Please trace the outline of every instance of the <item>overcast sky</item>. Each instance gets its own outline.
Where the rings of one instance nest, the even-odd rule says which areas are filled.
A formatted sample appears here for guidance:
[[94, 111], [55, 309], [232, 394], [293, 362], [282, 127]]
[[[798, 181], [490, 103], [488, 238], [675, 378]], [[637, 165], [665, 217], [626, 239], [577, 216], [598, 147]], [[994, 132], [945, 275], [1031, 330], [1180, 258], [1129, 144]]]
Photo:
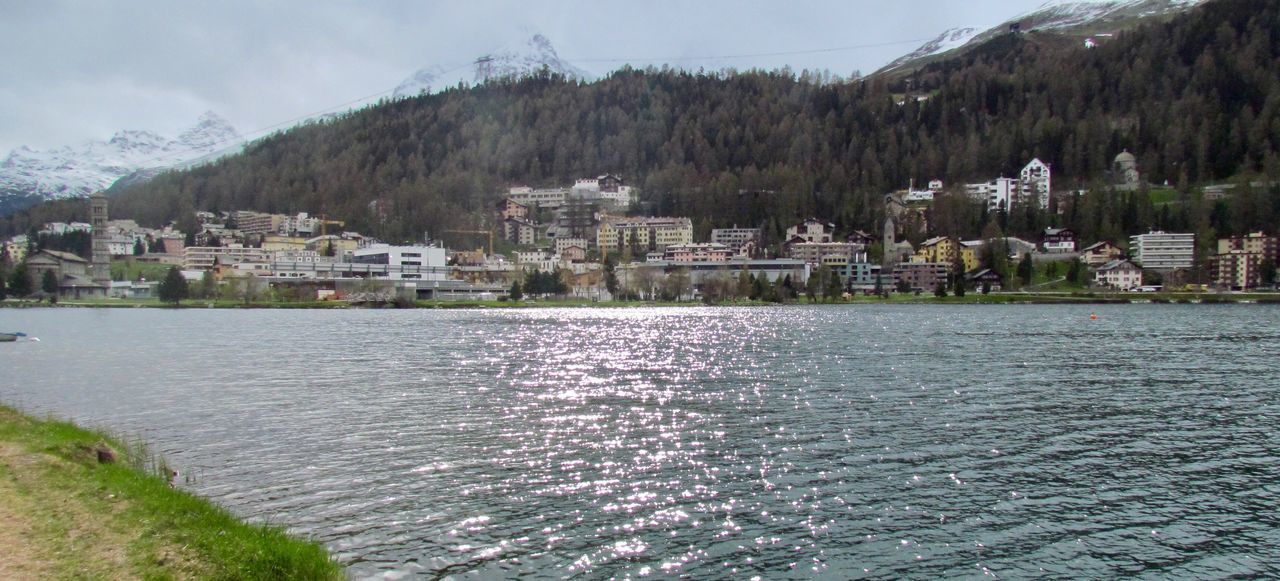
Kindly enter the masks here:
[[[573, 0], [324, 2], [303, 0], [195, 2], [143, 1], [0, 0], [0, 50], [5, 56], [0, 81], [0, 159], [19, 144], [41, 149], [109, 137], [120, 129], [149, 129], [173, 137], [208, 109], [220, 114], [245, 135], [390, 90], [415, 71], [431, 65], [458, 66], [506, 46], [517, 47], [534, 32], [547, 36], [563, 59], [600, 76], [628, 61], [639, 66], [692, 57], [720, 56], [715, 61], [681, 60], [672, 64], [709, 67], [823, 69], [845, 76], [856, 70], [867, 74], [951, 27], [996, 24], [1040, 6], [1045, 0], [654, 1]], [[797, 51], [814, 51], [784, 56], [732, 57]]]

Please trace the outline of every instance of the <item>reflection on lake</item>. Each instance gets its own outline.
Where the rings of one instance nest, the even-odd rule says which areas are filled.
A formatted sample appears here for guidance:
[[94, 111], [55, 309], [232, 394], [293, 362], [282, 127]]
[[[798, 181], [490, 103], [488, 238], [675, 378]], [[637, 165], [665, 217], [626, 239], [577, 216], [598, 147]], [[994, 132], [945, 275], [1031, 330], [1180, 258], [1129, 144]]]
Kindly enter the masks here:
[[359, 577], [392, 574], [530, 576], [860, 577], [1051, 576], [1060, 577], [1276, 575], [1280, 554], [1280, 440], [1274, 431], [1280, 416], [1280, 309], [1263, 306], [867, 306], [835, 307], [415, 311], [0, 310], [0, 328], [27, 331], [43, 341], [0, 345], [0, 401], [141, 436], [197, 478], [192, 488], [247, 517], [277, 522], [320, 539]]

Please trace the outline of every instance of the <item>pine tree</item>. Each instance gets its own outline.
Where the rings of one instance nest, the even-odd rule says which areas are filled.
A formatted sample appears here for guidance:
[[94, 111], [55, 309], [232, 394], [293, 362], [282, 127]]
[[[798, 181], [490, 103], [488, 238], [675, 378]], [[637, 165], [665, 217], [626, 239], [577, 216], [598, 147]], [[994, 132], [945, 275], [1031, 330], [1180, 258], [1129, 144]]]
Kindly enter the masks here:
[[32, 280], [25, 263], [18, 265], [10, 275], [9, 282], [9, 292], [12, 296], [23, 297], [30, 295], [32, 292]]
[[180, 305], [181, 300], [189, 297], [190, 290], [186, 280], [182, 275], [177, 266], [173, 266], [168, 271], [160, 283], [157, 290], [158, 296], [161, 301]]
[[509, 292], [509, 296], [511, 300], [516, 301], [522, 300], [523, 296], [523, 291], [519, 279], [513, 282]]
[[57, 277], [52, 270], [45, 270], [42, 276], [41, 289], [44, 293], [51, 295], [56, 295], [58, 291], [58, 284]]

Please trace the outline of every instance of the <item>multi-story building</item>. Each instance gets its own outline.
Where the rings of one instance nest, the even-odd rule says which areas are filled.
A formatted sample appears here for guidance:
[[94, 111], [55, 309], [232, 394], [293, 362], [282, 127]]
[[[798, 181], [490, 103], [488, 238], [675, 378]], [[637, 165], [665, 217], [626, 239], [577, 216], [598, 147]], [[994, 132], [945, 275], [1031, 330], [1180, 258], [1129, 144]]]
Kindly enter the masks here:
[[988, 182], [969, 184], [965, 186], [966, 194], [973, 199], [985, 202], [989, 210], [1009, 210], [1018, 191], [1018, 179], [1000, 177]]
[[564, 204], [566, 198], [569, 193], [570, 188], [550, 188], [536, 189], [524, 186], [518, 186], [509, 188], [507, 197], [517, 203], [530, 207], [549, 208], [555, 209]]
[[949, 265], [955, 262], [958, 254], [966, 273], [975, 269], [979, 266], [978, 256], [976, 250], [981, 244], [967, 244], [951, 237], [935, 237], [922, 242], [910, 259], [910, 263], [943, 263]]
[[516, 244], [523, 245], [531, 245], [536, 242], [538, 227], [527, 219], [519, 217], [512, 217], [502, 221], [502, 228], [503, 238]]
[[1168, 233], [1160, 231], [1153, 231], [1146, 234], [1131, 236], [1130, 241], [1130, 254], [1134, 261], [1140, 264], [1143, 269], [1160, 270], [1171, 270], [1183, 268], [1189, 268], [1193, 265], [1194, 257], [1195, 235], [1191, 233]]
[[833, 223], [820, 221], [814, 218], [811, 218], [788, 228], [786, 232], [786, 241], [791, 242], [799, 239], [804, 242], [817, 243], [829, 243], [833, 241], [833, 236], [835, 228]]
[[529, 216], [529, 207], [508, 197], [500, 201], [497, 205], [497, 212], [500, 220], [506, 220], [512, 218], [520, 218], [527, 219]]
[[701, 262], [727, 262], [733, 253], [732, 249], [725, 245], [716, 243], [708, 243], [704, 244], [681, 244], [669, 246], [664, 250], [663, 260], [678, 263]]
[[1257, 288], [1267, 277], [1263, 270], [1269, 268], [1274, 270], [1270, 274], [1274, 275], [1280, 238], [1265, 236], [1261, 231], [1244, 236], [1219, 239], [1217, 253], [1210, 261], [1210, 268], [1214, 284], [1221, 287], [1242, 290]]
[[762, 237], [762, 231], [758, 228], [738, 228], [736, 225], [732, 228], [727, 228], [713, 229], [711, 232], [710, 242], [727, 246], [732, 249], [737, 250], [748, 243], [752, 243], [758, 247], [760, 245]]
[[1099, 241], [1081, 250], [1080, 259], [1084, 263], [1091, 268], [1096, 268], [1120, 258], [1124, 255], [1123, 250], [1108, 241]]
[[669, 246], [679, 244], [692, 244], [693, 225], [690, 218], [653, 217], [606, 218], [600, 225], [597, 231], [597, 245], [602, 256], [630, 247], [636, 255], [653, 251], [662, 251]]
[[588, 249], [589, 247], [588, 241], [584, 238], [556, 238], [554, 248], [556, 253], [554, 254], [563, 255], [566, 249], [572, 246], [576, 246], [584, 250]]
[[277, 214], [272, 214], [248, 211], [235, 211], [234, 218], [238, 229], [245, 234], [266, 234], [279, 232], [288, 216]]
[[823, 264], [833, 265], [838, 264], [845, 264], [853, 260], [856, 255], [864, 251], [865, 247], [859, 244], [844, 242], [796, 242], [785, 245], [787, 256], [793, 259], [801, 260], [812, 266]]
[[1047, 209], [1049, 205], [1051, 188], [1051, 171], [1048, 165], [1035, 158], [1021, 170], [1018, 188], [1019, 198], [1018, 203], [1029, 203], [1033, 201], [1040, 209]]
[[1142, 269], [1127, 260], [1118, 259], [1107, 263], [1098, 269], [1095, 273], [1095, 283], [1120, 290], [1130, 290], [1142, 286]]
[[214, 247], [196, 246], [187, 247], [183, 249], [184, 260], [183, 265], [184, 270], [210, 270], [217, 264], [256, 263], [265, 263], [269, 261], [271, 252], [258, 248], [245, 247], [241, 245], [231, 245]]
[[1050, 253], [1068, 253], [1075, 252], [1077, 245], [1077, 238], [1075, 232], [1066, 228], [1046, 228], [1043, 233], [1042, 244], [1045, 252]]
[[950, 267], [950, 263], [934, 262], [912, 262], [908, 263], [900, 263], [894, 266], [893, 274], [894, 278], [894, 285], [898, 286], [905, 282], [907, 287], [915, 291], [932, 291], [940, 284], [946, 285]]
[[4, 243], [3, 248], [4, 255], [7, 256], [11, 264], [17, 264], [26, 259], [28, 247], [28, 236], [24, 235], [15, 236]]
[[428, 246], [393, 246], [385, 244], [377, 244], [357, 249], [353, 252], [352, 263], [356, 265], [386, 265], [394, 268], [386, 270], [385, 277], [393, 280], [410, 279], [443, 280], [447, 271], [446, 252], [444, 248]]

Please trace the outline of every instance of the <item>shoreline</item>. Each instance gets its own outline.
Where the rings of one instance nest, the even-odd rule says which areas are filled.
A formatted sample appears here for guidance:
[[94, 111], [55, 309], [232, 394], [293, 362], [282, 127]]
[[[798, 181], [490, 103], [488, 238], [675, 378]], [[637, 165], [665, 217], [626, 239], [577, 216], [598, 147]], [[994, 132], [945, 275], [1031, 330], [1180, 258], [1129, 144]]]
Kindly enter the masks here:
[[589, 308], [623, 309], [661, 307], [760, 307], [785, 306], [928, 305], [968, 305], [1149, 304], [1280, 304], [1280, 293], [1246, 293], [1230, 294], [1196, 293], [1101, 293], [1082, 292], [1031, 293], [1010, 292], [984, 295], [972, 293], [963, 297], [923, 295], [892, 295], [888, 298], [864, 296], [828, 301], [791, 300], [786, 302], [738, 301], [707, 303], [699, 301], [593, 301], [581, 299], [545, 299], [533, 301], [415, 301], [412, 306], [381, 305], [353, 305], [343, 301], [244, 302], [220, 300], [191, 300], [179, 305], [162, 303], [156, 299], [100, 299], [89, 301], [60, 301], [52, 303], [22, 299], [7, 299], [0, 302], [0, 308], [112, 308], [213, 309], [369, 309], [404, 310], [427, 309], [510, 309]]
[[158, 473], [172, 474], [163, 460], [152, 457], [143, 445], [129, 446], [111, 435], [56, 419], [38, 419], [0, 403], [0, 523], [0, 578], [294, 578], [343, 579], [343, 569], [318, 542], [287, 534], [281, 526], [248, 524], [212, 502], [176, 487]]

